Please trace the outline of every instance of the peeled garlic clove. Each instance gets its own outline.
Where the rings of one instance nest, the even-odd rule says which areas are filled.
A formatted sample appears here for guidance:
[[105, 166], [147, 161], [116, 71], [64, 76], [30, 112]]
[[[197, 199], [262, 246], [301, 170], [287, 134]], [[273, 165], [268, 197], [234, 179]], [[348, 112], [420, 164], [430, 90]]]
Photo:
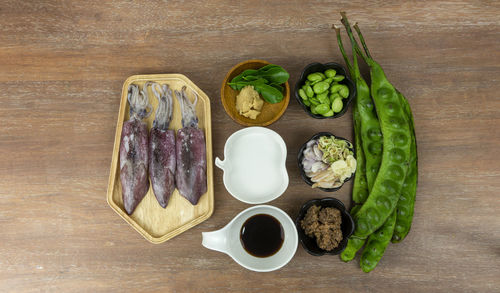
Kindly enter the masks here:
[[351, 171], [351, 173], [354, 173], [356, 169], [357, 165], [357, 161], [356, 160], [352, 155], [348, 155], [346, 158], [346, 160], [347, 164]]
[[342, 160], [338, 160], [331, 164], [331, 168], [335, 173], [335, 170], [343, 170], [348, 168], [346, 161]]

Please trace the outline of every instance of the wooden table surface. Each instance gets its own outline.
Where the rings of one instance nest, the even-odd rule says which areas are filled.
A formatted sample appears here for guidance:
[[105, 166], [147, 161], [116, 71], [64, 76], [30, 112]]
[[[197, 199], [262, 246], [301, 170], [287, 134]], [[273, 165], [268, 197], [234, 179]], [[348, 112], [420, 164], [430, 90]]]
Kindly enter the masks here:
[[[122, 291], [175, 292], [274, 292], [280, 291], [337, 292], [491, 292], [500, 292], [500, 156], [498, 152], [500, 141], [500, 4], [495, 1], [298, 1], [1, 1], [0, 13], [0, 292], [118, 292]], [[222, 184], [222, 171], [215, 169], [215, 212], [207, 221], [160, 245], [149, 244], [106, 204], [106, 191], [122, 84], [129, 75], [152, 73], [184, 73], [211, 97], [214, 156], [222, 156], [225, 139], [242, 127], [231, 120], [220, 103], [220, 85], [227, 71], [235, 64], [246, 59], [259, 58], [281, 65], [291, 73], [290, 84], [294, 85], [302, 68], [312, 62], [342, 61], [331, 24], [340, 24], [339, 10], [346, 10], [351, 21], [359, 22], [372, 53], [384, 68], [389, 78], [408, 98], [415, 116], [419, 161], [419, 182], [412, 230], [404, 242], [389, 246], [379, 266], [369, 274], [362, 273], [357, 260], [345, 264], [335, 256], [313, 257], [299, 247], [292, 261], [280, 270], [269, 273], [255, 273], [240, 267], [227, 255], [206, 249], [201, 244], [201, 232], [219, 229], [249, 205], [232, 198]], [[290, 181], [287, 191], [271, 203], [295, 217], [301, 204], [312, 198], [334, 196], [349, 204], [352, 182], [333, 194], [313, 190], [302, 181], [296, 166], [297, 149], [308, 137], [321, 130], [352, 139], [352, 111], [338, 119], [316, 120], [308, 117], [293, 98], [284, 116], [270, 127], [283, 137], [288, 147], [287, 165]]]

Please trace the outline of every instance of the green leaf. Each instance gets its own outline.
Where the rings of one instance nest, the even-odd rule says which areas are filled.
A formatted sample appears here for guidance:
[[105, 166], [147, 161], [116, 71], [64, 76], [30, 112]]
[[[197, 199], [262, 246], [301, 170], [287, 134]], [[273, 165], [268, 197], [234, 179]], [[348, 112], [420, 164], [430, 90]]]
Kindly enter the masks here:
[[248, 80], [244, 77], [248, 77], [258, 72], [258, 70], [252, 69], [247, 69], [240, 74], [233, 78], [230, 83], [228, 83], [233, 89], [237, 90], [237, 89], [235, 84], [243, 80]]
[[281, 85], [273, 83], [269, 85], [275, 88], [281, 92], [285, 91], [284, 90], [284, 89]]
[[273, 64], [269, 64], [267, 65], [266, 65], [262, 67], [258, 70], [260, 74], [260, 72], [268, 71], [266, 70], [273, 68], [280, 67], [280, 66]]
[[231, 80], [232, 81], [228, 83], [234, 90], [238, 90], [236, 86], [236, 82], [237, 83], [243, 80], [243, 76], [239, 75], [237, 76]]
[[279, 67], [268, 68], [270, 69], [263, 71], [259, 71], [259, 76], [260, 76], [266, 79], [271, 83], [282, 84], [288, 81], [288, 80], [290, 76], [288, 72], [281, 67], [277, 66]]
[[247, 81], [252, 81], [260, 79], [260, 77], [252, 75], [246, 75], [248, 76], [243, 76], [243, 79]]
[[241, 81], [232, 82], [228, 83], [232, 88], [239, 91], [240, 90], [246, 86], [249, 85], [255, 86], [261, 84], [267, 84], [267, 80], [263, 78], [258, 78], [258, 79], [250, 81], [240, 80]]
[[272, 104], [281, 102], [283, 100], [283, 96], [282, 92], [275, 88], [269, 85], [265, 84], [258, 84], [254, 85], [254, 87], [257, 92], [259, 92], [264, 100]]
[[258, 70], [252, 69], [248, 69], [244, 71], [239, 75], [244, 76], [249, 76], [254, 75], [258, 73]]
[[266, 101], [270, 103], [275, 103], [280, 102], [283, 98], [283, 87], [280, 85], [284, 83], [289, 79], [289, 73], [280, 66], [272, 64], [264, 66], [257, 70], [253, 69], [248, 69], [232, 79], [228, 84], [235, 90], [239, 90], [248, 85], [253, 85], [255, 89], [259, 92]]

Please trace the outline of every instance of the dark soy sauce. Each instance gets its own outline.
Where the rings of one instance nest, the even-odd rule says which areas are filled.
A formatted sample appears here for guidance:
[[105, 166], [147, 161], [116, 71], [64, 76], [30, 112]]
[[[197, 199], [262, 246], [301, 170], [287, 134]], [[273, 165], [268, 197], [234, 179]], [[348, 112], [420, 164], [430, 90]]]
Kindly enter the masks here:
[[284, 240], [284, 232], [281, 223], [275, 218], [266, 214], [257, 214], [246, 220], [241, 229], [240, 234], [240, 240], [245, 250], [250, 254], [257, 257], [267, 257], [271, 256], [280, 250]]

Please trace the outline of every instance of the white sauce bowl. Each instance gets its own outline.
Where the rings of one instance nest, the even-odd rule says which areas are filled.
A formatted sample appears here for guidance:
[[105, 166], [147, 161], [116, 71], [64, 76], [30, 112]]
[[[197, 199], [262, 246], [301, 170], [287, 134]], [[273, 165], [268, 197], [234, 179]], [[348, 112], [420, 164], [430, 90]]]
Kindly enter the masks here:
[[261, 204], [274, 200], [284, 193], [287, 188], [289, 183], [289, 179], [285, 165], [286, 161], [287, 151], [286, 144], [280, 135], [269, 129], [261, 127], [248, 127], [233, 133], [226, 142], [224, 149], [224, 162], [217, 157], [215, 160], [215, 165], [224, 171], [223, 180], [225, 187], [232, 196], [243, 202], [251, 204]]

